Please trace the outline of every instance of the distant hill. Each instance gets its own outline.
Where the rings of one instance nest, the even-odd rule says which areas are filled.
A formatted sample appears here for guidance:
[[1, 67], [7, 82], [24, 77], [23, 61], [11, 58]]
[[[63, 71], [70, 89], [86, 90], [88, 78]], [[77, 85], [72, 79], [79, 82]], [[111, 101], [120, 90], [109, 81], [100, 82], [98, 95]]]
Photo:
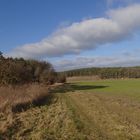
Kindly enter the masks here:
[[88, 68], [84, 68], [72, 70], [62, 72], [60, 73], [64, 73], [67, 77], [80, 76], [98, 76], [102, 79], [117, 78], [140, 78], [140, 66], [135, 66], [137, 67], [112, 67], [100, 68], [96, 67]]

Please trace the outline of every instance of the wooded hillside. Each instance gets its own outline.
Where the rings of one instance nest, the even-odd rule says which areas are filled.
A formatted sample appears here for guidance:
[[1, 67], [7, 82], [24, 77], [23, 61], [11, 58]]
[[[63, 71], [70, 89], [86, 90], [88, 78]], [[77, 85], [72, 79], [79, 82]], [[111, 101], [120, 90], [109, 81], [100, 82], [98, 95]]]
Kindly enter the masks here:
[[35, 82], [48, 84], [52, 84], [56, 82], [60, 82], [65, 81], [65, 77], [61, 77], [63, 76], [57, 74], [54, 69], [52, 65], [48, 62], [43, 61], [31, 60], [26, 60], [22, 58], [5, 58], [0, 51], [0, 84], [5, 84], [3, 85], [10, 84], [19, 84], [30, 83]]
[[64, 73], [67, 77], [80, 76], [91, 76], [95, 75], [100, 77], [102, 79], [117, 78], [140, 78], [140, 67], [114, 67], [110, 68], [111, 67], [107, 68], [85, 68], [73, 70], [68, 70], [70, 71], [61, 72]]

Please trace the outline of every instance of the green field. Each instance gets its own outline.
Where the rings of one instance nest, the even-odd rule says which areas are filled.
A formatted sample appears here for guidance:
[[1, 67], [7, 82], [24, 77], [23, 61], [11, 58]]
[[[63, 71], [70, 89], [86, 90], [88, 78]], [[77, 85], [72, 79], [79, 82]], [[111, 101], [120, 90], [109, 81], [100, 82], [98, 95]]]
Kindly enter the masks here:
[[128, 97], [134, 98], [140, 100], [140, 79], [126, 79], [124, 80], [100, 80], [92, 82], [93, 81], [85, 81], [75, 82], [74, 85], [76, 90], [85, 90], [85, 92], [100, 93], [104, 93], [102, 94], [106, 93], [108, 96], [109, 94]]
[[[38, 107], [33, 107], [25, 111], [14, 114], [12, 120], [8, 118], [10, 116], [0, 116], [0, 126], [4, 126], [5, 130], [1, 135], [0, 139], [5, 138], [12, 140], [17, 140], [21, 139], [26, 140], [62, 140], [140, 140], [140, 80], [133, 79], [131, 80], [108, 80], [88, 81], [72, 82], [64, 85], [60, 85], [51, 91], [52, 98], [46, 100], [46, 104]], [[9, 124], [9, 127], [4, 125]]]

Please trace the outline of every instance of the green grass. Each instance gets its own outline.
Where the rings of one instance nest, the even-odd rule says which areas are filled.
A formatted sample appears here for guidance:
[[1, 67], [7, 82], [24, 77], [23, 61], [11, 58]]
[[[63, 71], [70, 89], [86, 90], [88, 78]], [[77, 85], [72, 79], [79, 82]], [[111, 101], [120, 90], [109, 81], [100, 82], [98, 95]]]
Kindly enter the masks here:
[[77, 90], [87, 92], [99, 93], [108, 94], [123, 96], [126, 96], [136, 98], [140, 100], [140, 79], [126, 79], [124, 80], [107, 80], [91, 81], [84, 81], [72, 83], [73, 87], [74, 86], [75, 90]]
[[[53, 88], [50, 93], [53, 95], [52, 98], [48, 98], [45, 103], [40, 106], [32, 107], [27, 110], [9, 115], [4, 114], [0, 113], [0, 140], [3, 139], [17, 140], [21, 139], [45, 140], [43, 139], [54, 140], [139, 140], [140, 136], [140, 79], [132, 79], [126, 80], [108, 80], [88, 81], [84, 81], [69, 83], [63, 85], [59, 85]], [[48, 102], [50, 99], [50, 103]]]

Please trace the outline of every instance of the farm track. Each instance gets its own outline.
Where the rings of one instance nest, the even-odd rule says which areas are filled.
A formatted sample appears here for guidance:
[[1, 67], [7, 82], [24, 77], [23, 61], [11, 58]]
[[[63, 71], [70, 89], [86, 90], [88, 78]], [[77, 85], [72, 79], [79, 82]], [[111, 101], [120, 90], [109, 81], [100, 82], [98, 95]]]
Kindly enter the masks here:
[[135, 101], [119, 97], [113, 96], [106, 96], [105, 94], [85, 93], [82, 91], [76, 91], [74, 92], [60, 93], [56, 93], [52, 99], [51, 98], [50, 104], [46, 104], [42, 106], [38, 107], [31, 108], [25, 112], [17, 113], [12, 116], [5, 116], [7, 117], [1, 115], [0, 120], [0, 124], [4, 131], [0, 131], [0, 140], [45, 140], [105, 140], [139, 140], [140, 136], [140, 103]]

